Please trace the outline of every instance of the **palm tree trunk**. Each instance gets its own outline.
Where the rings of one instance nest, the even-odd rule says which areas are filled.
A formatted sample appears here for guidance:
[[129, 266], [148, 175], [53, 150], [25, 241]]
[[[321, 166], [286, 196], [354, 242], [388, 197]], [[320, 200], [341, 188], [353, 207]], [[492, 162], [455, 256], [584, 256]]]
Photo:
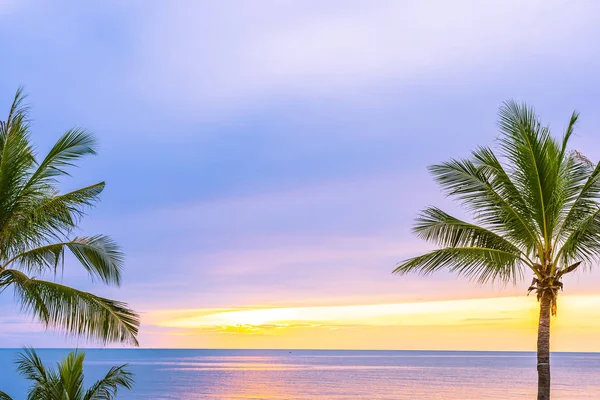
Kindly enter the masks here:
[[549, 349], [550, 339], [550, 320], [552, 299], [550, 293], [544, 292], [540, 301], [540, 312], [538, 329], [537, 350], [538, 391], [538, 400], [550, 400], [550, 353]]

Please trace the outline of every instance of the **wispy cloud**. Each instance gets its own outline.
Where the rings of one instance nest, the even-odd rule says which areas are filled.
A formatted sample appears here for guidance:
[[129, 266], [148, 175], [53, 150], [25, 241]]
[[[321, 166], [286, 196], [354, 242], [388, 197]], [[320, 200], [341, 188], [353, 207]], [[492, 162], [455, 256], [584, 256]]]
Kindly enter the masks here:
[[368, 2], [262, 2], [256, 7], [238, 7], [227, 1], [218, 3], [179, 3], [165, 8], [143, 24], [146, 35], [142, 38], [143, 73], [139, 77], [140, 87], [151, 97], [168, 107], [174, 105], [198, 112], [198, 107], [227, 107], [250, 107], [258, 102], [268, 102], [284, 96], [356, 96], [365, 86], [380, 83], [411, 83], [455, 78], [458, 73], [467, 82], [469, 72], [486, 70], [490, 77], [503, 68], [518, 63], [534, 49], [542, 57], [561, 49], [579, 53], [586, 48], [568, 39], [583, 31], [593, 19], [591, 10], [586, 7], [573, 7], [571, 3], [559, 0], [521, 2], [517, 1], [489, 2], [464, 1], [444, 2], [435, 1], [405, 2], [383, 0]]
[[[380, 304], [356, 304], [336, 306], [285, 307], [281, 308], [263, 307], [232, 309], [165, 310], [150, 313], [146, 321], [152, 327], [160, 327], [179, 337], [183, 346], [191, 345], [200, 346], [206, 343], [216, 344], [220, 347], [235, 347], [271, 343], [270, 347], [283, 347], [320, 348], [330, 346], [337, 348], [397, 348], [486, 349], [533, 349], [535, 344], [535, 328], [537, 321], [537, 303], [534, 298], [520, 296], [457, 300], [453, 301], [394, 303]], [[590, 333], [600, 331], [600, 326], [588, 323], [589, 319], [598, 314], [600, 295], [588, 296], [560, 296], [561, 317], [553, 322], [557, 346], [554, 350], [600, 349]], [[169, 339], [159, 330], [143, 337], [154, 343]], [[377, 342], [377, 338], [385, 338], [385, 344]], [[389, 341], [390, 337], [395, 337], [396, 341]], [[577, 337], [582, 339], [573, 341]]]
[[[477, 299], [432, 302], [389, 304], [357, 305], [251, 309], [247, 310], [200, 311], [200, 316], [166, 320], [158, 324], [163, 326], [185, 328], [196, 328], [222, 326], [278, 326], [305, 324], [352, 326], [358, 325], [377, 326], [445, 325], [451, 323], [458, 324], [470, 318], [480, 318], [484, 312], [489, 322], [497, 321], [497, 313], [524, 314], [535, 311], [535, 304], [518, 297], [512, 298], [505, 298]], [[183, 311], [187, 313], [193, 313], [193, 311]]]

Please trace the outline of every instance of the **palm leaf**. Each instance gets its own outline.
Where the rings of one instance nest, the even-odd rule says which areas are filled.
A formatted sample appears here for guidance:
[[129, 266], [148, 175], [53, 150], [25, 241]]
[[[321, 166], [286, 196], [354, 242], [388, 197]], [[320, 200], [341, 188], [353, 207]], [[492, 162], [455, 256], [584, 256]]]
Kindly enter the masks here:
[[447, 195], [455, 197], [463, 203], [468, 210], [472, 212], [476, 220], [496, 230], [501, 231], [514, 242], [529, 249], [535, 249], [541, 244], [535, 227], [531, 225], [529, 215], [522, 212], [510, 198], [505, 198], [502, 193], [495, 189], [489, 178], [489, 168], [485, 168], [470, 160], [452, 160], [440, 164], [434, 165], [429, 168], [435, 179], [440, 185]]
[[76, 128], [68, 131], [59, 139], [39, 165], [26, 184], [26, 188], [40, 183], [57, 176], [69, 175], [66, 170], [66, 168], [75, 166], [74, 162], [84, 156], [96, 154], [96, 141], [94, 137], [83, 129]]
[[77, 335], [101, 340], [105, 342], [112, 341], [128, 342], [135, 345], [139, 345], [136, 338], [139, 324], [139, 316], [124, 303], [107, 299], [84, 292], [53, 282], [31, 279], [21, 272], [13, 269], [6, 269], [0, 272], [0, 289], [5, 290], [9, 285], [14, 288], [16, 299], [21, 303], [24, 310], [33, 313], [33, 315], [47, 326], [58, 328]]
[[577, 118], [573, 115], [562, 143], [560, 144], [551, 136], [549, 128], [542, 125], [532, 108], [510, 101], [500, 107], [499, 118], [499, 127], [502, 134], [500, 143], [503, 154], [512, 166], [511, 172], [513, 179], [522, 192], [531, 213], [541, 234], [543, 242], [546, 246], [545, 251], [549, 251], [552, 239], [559, 224], [570, 182], [571, 175], [566, 172], [568, 160], [564, 157], [567, 145]]
[[529, 207], [523, 196], [522, 191], [517, 185], [491, 149], [486, 147], [478, 147], [472, 154], [474, 164], [486, 178], [486, 182], [493, 191], [493, 200], [496, 205], [486, 213], [484, 218], [478, 218], [482, 222], [492, 225], [495, 229], [510, 237], [517, 243], [526, 247], [528, 252], [532, 252], [539, 244], [539, 234], [534, 225], [529, 211]]
[[64, 256], [65, 249], [70, 250], [93, 278], [99, 278], [105, 283], [120, 284], [123, 261], [123, 256], [117, 244], [110, 237], [100, 235], [89, 237], [80, 237], [65, 242], [49, 244], [25, 251], [10, 259], [3, 267], [6, 268], [12, 264], [16, 264], [28, 271], [41, 272], [46, 268], [55, 271]]
[[32, 348], [25, 348], [18, 356], [16, 361], [17, 367], [17, 371], [27, 379], [32, 382], [27, 399], [32, 400], [36, 400], [44, 398], [43, 394], [47, 389], [53, 385], [53, 375], [51, 371], [47, 371], [42, 361], [39, 357], [36, 351]]
[[17, 357], [16, 363], [17, 365], [17, 371], [27, 379], [39, 383], [45, 383], [48, 379], [47, 371], [36, 351], [32, 348], [25, 348]]
[[507, 251], [518, 256], [521, 252], [520, 249], [508, 240], [497, 234], [480, 226], [462, 221], [454, 217], [435, 207], [429, 207], [421, 212], [412, 231], [420, 238], [443, 247], [480, 247], [489, 248]]
[[591, 214], [576, 227], [566, 239], [558, 252], [556, 257], [565, 265], [578, 261], [584, 260], [589, 264], [593, 261], [600, 262], [600, 207], [598, 207], [595, 212]]
[[0, 193], [3, 193], [0, 197], [0, 230], [4, 227], [17, 203], [18, 195], [22, 186], [27, 179], [28, 171], [35, 165], [35, 158], [29, 140], [28, 126], [26, 122], [26, 110], [19, 106], [21, 99], [17, 96], [14, 103], [7, 121], [2, 124], [0, 128]]
[[72, 399], [81, 399], [84, 394], [84, 382], [83, 365], [86, 354], [75, 351], [71, 351], [58, 365], [57, 372], [59, 377], [61, 398]]
[[[32, 382], [27, 396], [27, 400], [106, 400], [115, 398], [120, 388], [131, 389], [133, 385], [133, 374], [126, 369], [127, 365], [112, 367], [104, 377], [95, 383], [86, 392], [84, 386], [84, 371], [85, 353], [76, 350], [72, 351], [58, 363], [56, 369], [47, 369], [44, 365], [34, 349], [26, 348], [19, 354], [16, 362], [19, 373]], [[7, 400], [12, 398], [0, 391], [0, 400]]]
[[402, 275], [415, 272], [425, 276], [445, 268], [459, 275], [481, 283], [493, 281], [508, 282], [515, 282], [523, 276], [520, 257], [508, 251], [490, 248], [470, 247], [454, 247], [434, 250], [428, 253], [401, 262], [393, 272]]
[[70, 234], [84, 214], [84, 207], [93, 205], [104, 188], [104, 182], [96, 184], [59, 195], [51, 193], [40, 196], [27, 196], [22, 193], [21, 198], [25, 199], [18, 208], [13, 209], [10, 226], [6, 226], [3, 233], [6, 253], [17, 253], [25, 251], [33, 246], [39, 246], [41, 242], [60, 241]]
[[570, 187], [570, 198], [566, 208], [562, 224], [556, 236], [558, 240], [565, 239], [565, 237], [578, 230], [581, 224], [597, 211], [598, 207], [598, 199], [600, 196], [600, 164], [597, 164], [595, 168], [591, 168], [586, 162], [578, 161], [573, 161], [574, 166], [572, 174], [577, 177], [573, 179], [573, 183]]
[[116, 397], [119, 388], [132, 389], [134, 381], [132, 373], [125, 369], [128, 365], [123, 365], [111, 368], [105, 377], [98, 381], [88, 390], [82, 400], [95, 400], [110, 399]]
[[0, 391], [0, 400], [13, 400], [13, 398], [4, 392], [2, 391]]

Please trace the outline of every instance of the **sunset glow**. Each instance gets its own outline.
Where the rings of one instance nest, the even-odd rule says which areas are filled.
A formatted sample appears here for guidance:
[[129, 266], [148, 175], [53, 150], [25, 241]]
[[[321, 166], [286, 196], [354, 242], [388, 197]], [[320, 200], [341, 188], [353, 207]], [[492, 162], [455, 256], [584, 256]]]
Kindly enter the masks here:
[[[534, 297], [521, 296], [447, 301], [357, 305], [231, 309], [168, 310], [150, 313], [147, 318], [149, 324], [166, 331], [156, 334], [157, 338], [163, 335], [178, 338], [176, 347], [199, 346], [207, 342], [219, 347], [271, 347], [320, 348], [326, 346], [337, 348], [392, 349], [416, 348], [488, 350], [533, 350], [535, 346], [535, 328], [537, 321], [538, 306]], [[560, 297], [558, 318], [553, 319], [556, 351], [574, 351], [584, 349], [600, 349], [595, 338], [600, 332], [600, 295], [580, 296], [573, 295]]]

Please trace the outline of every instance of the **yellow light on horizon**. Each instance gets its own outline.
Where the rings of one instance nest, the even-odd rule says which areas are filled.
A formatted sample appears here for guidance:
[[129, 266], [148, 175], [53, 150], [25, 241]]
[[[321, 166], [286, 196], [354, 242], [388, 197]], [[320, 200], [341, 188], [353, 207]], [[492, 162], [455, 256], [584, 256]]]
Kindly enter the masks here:
[[473, 299], [446, 301], [403, 303], [360, 305], [262, 308], [221, 311], [217, 310], [201, 310], [201, 315], [183, 318], [167, 319], [160, 322], [160, 326], [184, 328], [199, 328], [209, 326], [217, 326], [281, 324], [300, 322], [343, 324], [387, 325], [391, 323], [398, 323], [397, 319], [402, 317], [402, 324], [420, 324], [432, 323], [436, 325], [444, 323], [455, 323], [459, 319], [478, 317], [487, 317], [498, 314], [510, 314], [513, 318], [525, 314], [529, 317], [536, 307], [535, 302], [525, 301], [520, 297], [506, 297], [502, 298]]
[[[162, 336], [155, 340], [162, 345], [166, 342], [176, 347], [275, 348], [334, 348], [431, 349], [534, 350], [539, 306], [534, 296], [522, 296], [423, 302], [297, 307], [261, 307], [230, 309], [190, 309], [157, 311], [148, 314], [148, 323], [159, 328]], [[567, 351], [600, 350], [596, 338], [600, 331], [600, 295], [559, 296], [558, 316], [552, 319], [553, 349]]]

